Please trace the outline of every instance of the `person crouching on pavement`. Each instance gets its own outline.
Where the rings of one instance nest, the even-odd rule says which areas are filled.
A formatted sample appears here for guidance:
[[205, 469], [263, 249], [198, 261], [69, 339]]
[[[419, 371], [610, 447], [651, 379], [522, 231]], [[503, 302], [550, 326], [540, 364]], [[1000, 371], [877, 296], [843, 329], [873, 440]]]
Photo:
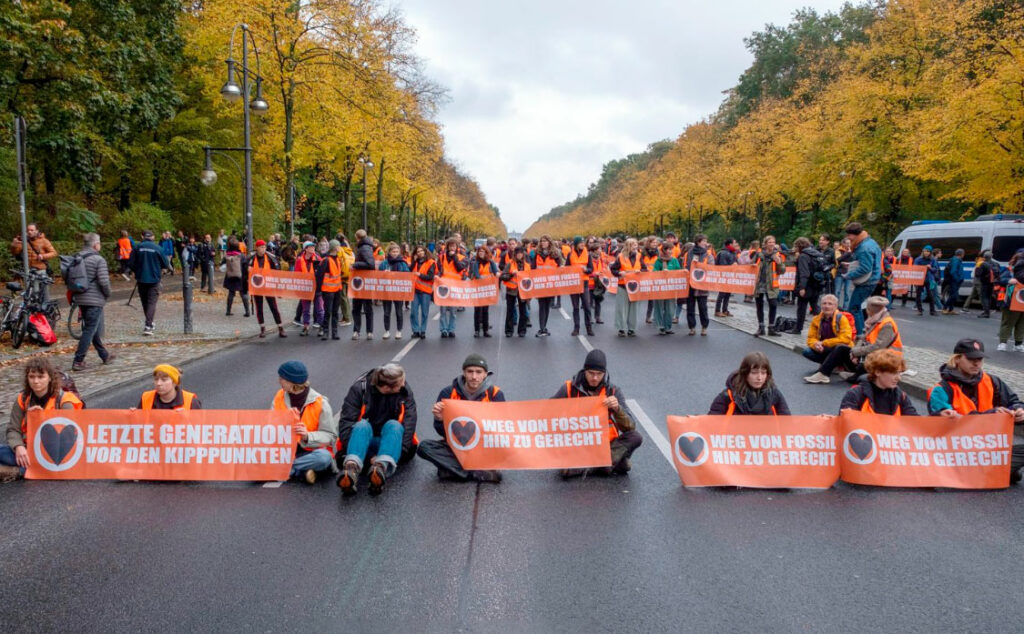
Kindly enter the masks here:
[[708, 415], [790, 415], [790, 411], [784, 397], [773, 381], [769, 358], [762, 352], [753, 352], [746, 355], [741, 362], [739, 369], [730, 374], [726, 382], [726, 388], [714, 400], [709, 409]]
[[910, 398], [899, 386], [900, 374], [907, 369], [903, 355], [892, 350], [885, 349], [872, 352], [865, 359], [864, 365], [868, 375], [845, 394], [840, 405], [840, 410], [848, 409], [885, 415], [906, 416], [915, 416], [919, 415]]
[[[951, 357], [940, 369], [941, 380], [928, 392], [928, 414], [955, 419], [972, 414], [1007, 413], [1012, 414], [1015, 425], [1024, 424], [1024, 404], [1007, 384], [998, 378], [983, 371], [983, 363], [986, 356], [983, 343], [975, 339], [965, 338], [956, 343]], [[1010, 483], [1021, 481], [1020, 469], [1024, 466], [1024, 445], [1014, 445], [1011, 456]]]
[[33, 410], [82, 409], [84, 405], [74, 393], [61, 390], [62, 377], [60, 372], [46, 358], [33, 358], [26, 363], [24, 374], [24, 388], [18, 394], [11, 408], [9, 420], [6, 430], [6, 444], [0, 444], [0, 481], [11, 481], [22, 477], [30, 462], [29, 452], [26, 447], [27, 425], [27, 413]]
[[294, 415], [294, 430], [299, 439], [290, 477], [302, 476], [309, 485], [315, 483], [318, 472], [334, 468], [333, 450], [337, 439], [337, 426], [328, 399], [311, 388], [308, 381], [308, 371], [305, 365], [299, 361], [291, 360], [280, 365], [278, 371], [280, 388], [273, 399], [272, 409], [280, 411], [290, 410]]
[[600, 396], [609, 413], [608, 428], [610, 437], [611, 457], [611, 466], [597, 469], [563, 469], [560, 474], [564, 479], [592, 473], [604, 475], [625, 475], [631, 470], [630, 456], [642, 443], [642, 436], [635, 428], [635, 424], [625, 404], [625, 398], [619, 388], [610, 382], [607, 367], [606, 355], [602, 350], [594, 349], [586, 356], [583, 368], [571, 379], [566, 381], [552, 398], [556, 399]]
[[820, 297], [820, 312], [812, 318], [806, 340], [807, 346], [802, 353], [804, 357], [820, 365], [814, 374], [804, 377], [806, 383], [829, 383], [831, 372], [848, 359], [850, 349], [853, 345], [852, 325], [843, 313], [838, 310], [838, 298], [830, 293]]
[[462, 374], [453, 380], [451, 385], [441, 390], [432, 409], [435, 430], [442, 436], [442, 440], [427, 440], [420, 443], [417, 449], [417, 455], [437, 466], [439, 479], [445, 480], [474, 481], [485, 482], [500, 482], [502, 478], [500, 471], [484, 470], [469, 471], [464, 470], [447, 442], [443, 418], [446, 399], [488, 402], [505, 402], [505, 395], [493, 382], [493, 374], [489, 372], [486, 359], [481, 355], [474, 353], [467, 356], [462, 365]]
[[136, 408], [144, 410], [198, 410], [202, 408], [200, 400], [194, 393], [186, 391], [180, 387], [181, 373], [179, 369], [168, 364], [161, 364], [154, 368], [153, 375], [154, 389], [143, 393]]
[[370, 457], [369, 474], [369, 492], [374, 495], [382, 492], [387, 479], [396, 472], [398, 464], [410, 460], [415, 453], [417, 414], [415, 399], [411, 388], [407, 383], [404, 369], [398, 363], [390, 363], [363, 374], [351, 385], [342, 407], [339, 432], [340, 444], [346, 451], [340, 476], [336, 482], [345, 495], [356, 494], [359, 475], [363, 471], [366, 459]]

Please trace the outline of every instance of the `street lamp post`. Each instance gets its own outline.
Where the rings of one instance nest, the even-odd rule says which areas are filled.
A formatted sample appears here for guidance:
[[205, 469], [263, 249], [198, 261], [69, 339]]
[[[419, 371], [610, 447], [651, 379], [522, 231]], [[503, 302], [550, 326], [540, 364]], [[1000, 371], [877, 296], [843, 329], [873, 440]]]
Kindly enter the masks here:
[[363, 173], [362, 176], [362, 188], [363, 192], [362, 211], [362, 228], [369, 233], [368, 227], [367, 206], [366, 187], [367, 169], [371, 169], [375, 166], [367, 155], [360, 155], [358, 161], [362, 166]]

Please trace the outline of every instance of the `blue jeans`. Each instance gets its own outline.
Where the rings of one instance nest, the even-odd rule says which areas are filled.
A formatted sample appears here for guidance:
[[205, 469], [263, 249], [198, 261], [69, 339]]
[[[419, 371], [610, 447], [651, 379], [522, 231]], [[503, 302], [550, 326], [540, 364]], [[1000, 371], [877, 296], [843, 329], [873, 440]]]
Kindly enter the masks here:
[[440, 308], [440, 331], [443, 333], [454, 333], [456, 325], [456, 307], [444, 306]]
[[834, 289], [834, 293], [837, 297], [839, 306], [845, 306], [847, 305], [851, 290], [851, 282], [847, 279], [841, 276], [837, 276], [835, 280]]
[[[0, 445], [0, 465], [11, 466], [18, 467], [14, 450], [7, 445]], [[24, 474], [25, 470], [19, 467], [20, 472]]]
[[74, 357], [76, 363], [84, 361], [90, 345], [94, 346], [101, 359], [105, 362], [109, 355], [101, 340], [104, 329], [104, 308], [100, 306], [83, 306], [79, 308], [82, 312], [82, 331]]
[[366, 458], [375, 456], [387, 469], [387, 475], [391, 475], [396, 470], [397, 460], [401, 453], [404, 428], [402, 424], [395, 420], [391, 420], [384, 424], [379, 436], [374, 435], [372, 427], [368, 420], [363, 419], [356, 423], [349, 437], [345, 462], [356, 461], [361, 471]]
[[864, 319], [861, 305], [871, 294], [874, 289], [875, 283], [854, 287], [852, 292], [846, 305], [846, 311], [854, 315], [858, 336], [864, 335]]
[[416, 290], [411, 307], [410, 316], [412, 331], [415, 333], [425, 333], [428, 322], [429, 310], [433, 296], [429, 293], [424, 293]]
[[309, 452], [303, 451], [299, 451], [293, 463], [290, 475], [292, 477], [296, 477], [308, 470], [323, 471], [331, 467], [332, 461], [332, 456], [325, 448], [319, 448]]

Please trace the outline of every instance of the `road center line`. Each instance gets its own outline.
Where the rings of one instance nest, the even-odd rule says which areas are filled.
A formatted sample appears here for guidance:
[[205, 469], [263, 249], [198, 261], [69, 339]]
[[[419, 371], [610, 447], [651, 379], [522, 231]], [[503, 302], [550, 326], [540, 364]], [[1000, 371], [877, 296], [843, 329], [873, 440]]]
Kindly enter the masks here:
[[627, 399], [626, 402], [630, 409], [647, 432], [656, 446], [674, 470], [675, 468], [671, 454], [670, 444], [658, 428], [643, 410], [635, 399]]
[[409, 341], [395, 357], [390, 361], [393, 363], [399, 363], [408, 353], [420, 340], [417, 338]]
[[585, 336], [581, 334], [582, 335], [578, 335], [578, 339], [588, 353], [594, 349], [593, 345], [588, 341]]
[[570, 320], [570, 316], [569, 315], [565, 310], [564, 308], [560, 307], [559, 306], [559, 311], [562, 316], [565, 320]]
[[267, 482], [262, 485], [262, 488], [278, 488], [282, 486], [283, 482], [279, 481], [275, 481], [271, 482]]

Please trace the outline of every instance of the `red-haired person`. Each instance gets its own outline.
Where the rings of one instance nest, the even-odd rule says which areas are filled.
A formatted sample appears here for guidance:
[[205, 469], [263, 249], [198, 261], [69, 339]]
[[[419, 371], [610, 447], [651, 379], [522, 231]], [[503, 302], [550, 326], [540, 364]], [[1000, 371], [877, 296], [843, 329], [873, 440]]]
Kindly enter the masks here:
[[858, 384], [848, 390], [844, 396], [840, 405], [840, 410], [848, 409], [887, 415], [904, 416], [915, 416], [919, 415], [908, 395], [899, 386], [901, 373], [907, 369], [903, 355], [891, 349], [881, 349], [870, 353], [866, 358], [864, 364], [867, 374]]

